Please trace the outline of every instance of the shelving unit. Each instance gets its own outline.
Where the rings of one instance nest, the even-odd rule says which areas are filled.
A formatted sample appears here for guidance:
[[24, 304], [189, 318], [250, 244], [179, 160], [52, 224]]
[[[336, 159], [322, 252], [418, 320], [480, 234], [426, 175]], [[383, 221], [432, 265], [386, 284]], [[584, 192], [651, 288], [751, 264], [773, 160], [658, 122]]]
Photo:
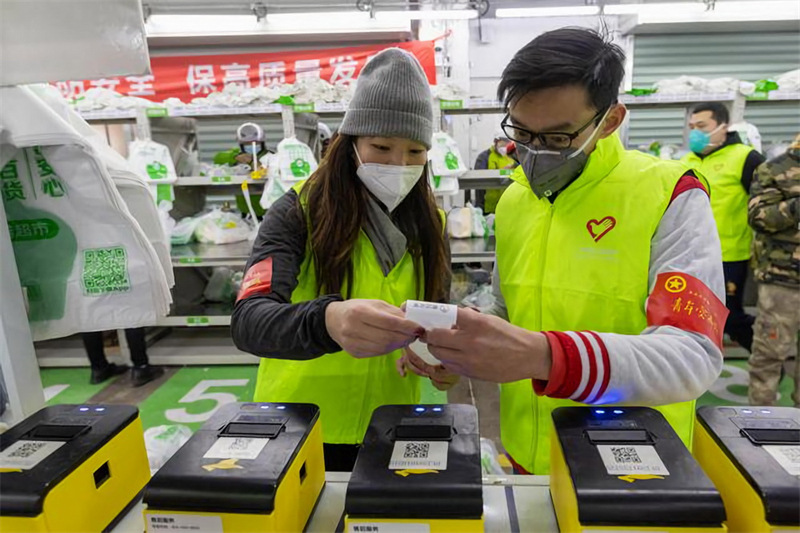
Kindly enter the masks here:
[[[154, 341], [148, 350], [154, 364], [228, 364], [255, 363], [258, 359], [235, 348], [229, 336], [231, 306], [210, 304], [177, 307], [156, 325], [160, 328], [152, 337]], [[138, 116], [134, 110], [83, 112], [82, 116], [90, 122], [121, 123], [160, 117], [184, 117], [201, 119], [274, 117], [283, 115], [286, 129], [287, 112], [299, 113], [312, 112], [325, 116], [340, 116], [346, 109], [343, 104], [315, 103], [287, 107], [276, 104], [235, 108], [218, 106], [173, 108], [154, 106]], [[253, 244], [246, 241], [223, 245], [194, 243], [172, 248], [172, 263], [175, 268], [198, 268], [215, 267], [244, 268]], [[636, 109], [688, 107], [699, 101], [716, 101], [730, 103], [734, 117], [742, 115], [747, 100], [734, 92], [710, 94], [660, 95], [637, 96], [621, 95], [620, 101], [629, 107]], [[494, 262], [496, 240], [492, 238], [450, 239], [451, 259], [452, 264]], [[505, 110], [499, 101], [491, 99], [467, 99], [463, 100], [439, 100], [437, 113], [444, 123], [447, 115], [502, 114]], [[244, 176], [192, 176], [179, 178], [174, 187], [203, 187], [213, 190], [239, 189], [245, 180], [252, 189], [259, 190], [265, 182], [251, 180]], [[468, 172], [459, 178], [459, 188], [463, 190], [501, 188], [510, 184], [510, 170], [479, 170]], [[82, 346], [71, 347], [62, 357], [45, 349], [39, 360], [42, 364], [86, 364]], [[800, 100], [800, 94], [775, 91], [763, 98], [752, 98], [747, 101], [784, 101]]]

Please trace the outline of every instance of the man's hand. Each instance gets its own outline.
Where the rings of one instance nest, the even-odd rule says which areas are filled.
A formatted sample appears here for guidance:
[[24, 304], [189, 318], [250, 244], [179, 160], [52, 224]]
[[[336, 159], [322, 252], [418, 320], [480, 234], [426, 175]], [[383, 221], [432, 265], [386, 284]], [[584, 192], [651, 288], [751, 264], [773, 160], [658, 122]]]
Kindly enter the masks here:
[[424, 333], [424, 329], [416, 323], [406, 320], [402, 311], [398, 308], [380, 300], [353, 299], [341, 302], [330, 303], [325, 310], [326, 327], [331, 338], [338, 343], [344, 351], [357, 358], [362, 358], [382, 355], [407, 346]]
[[446, 391], [453, 387], [460, 379], [459, 375], [451, 373], [443, 365], [430, 365], [423, 360], [416, 354], [412, 348], [408, 347], [403, 350], [404, 356], [397, 360], [397, 369], [399, 374], [403, 377], [405, 377], [407, 369], [420, 376], [430, 378], [435, 387], [441, 391]]
[[458, 309], [457, 329], [437, 329], [427, 332], [422, 340], [428, 344], [429, 351], [449, 370], [464, 376], [499, 383], [504, 383], [527, 379], [548, 380], [552, 363], [549, 343], [542, 333], [532, 332], [512, 325], [498, 317], [476, 313], [470, 309]]

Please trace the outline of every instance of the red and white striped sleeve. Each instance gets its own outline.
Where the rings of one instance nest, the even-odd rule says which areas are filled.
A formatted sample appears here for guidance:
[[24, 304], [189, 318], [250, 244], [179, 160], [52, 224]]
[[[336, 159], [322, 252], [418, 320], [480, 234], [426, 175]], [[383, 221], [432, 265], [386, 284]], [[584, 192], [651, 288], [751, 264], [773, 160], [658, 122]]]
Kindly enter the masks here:
[[[672, 200], [651, 243], [650, 292], [647, 304], [647, 328], [637, 336], [587, 331], [545, 332], [552, 351], [552, 368], [548, 381], [532, 381], [536, 394], [557, 398], [567, 398], [587, 404], [622, 403], [644, 405], [659, 405], [694, 399], [706, 391], [720, 373], [722, 365], [722, 330], [727, 314], [724, 304], [724, 286], [720, 245], [707, 194], [696, 178], [689, 176], [679, 182]], [[680, 294], [666, 289], [682, 287]]]

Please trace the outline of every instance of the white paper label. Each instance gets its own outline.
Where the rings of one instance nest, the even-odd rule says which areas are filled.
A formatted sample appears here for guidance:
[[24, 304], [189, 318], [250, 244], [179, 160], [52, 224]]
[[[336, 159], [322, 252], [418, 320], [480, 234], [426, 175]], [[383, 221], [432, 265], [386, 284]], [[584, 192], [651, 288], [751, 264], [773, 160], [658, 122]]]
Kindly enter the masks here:
[[396, 523], [374, 522], [349, 522], [348, 529], [348, 533], [430, 533], [430, 528], [429, 524], [421, 523]]
[[766, 451], [785, 469], [788, 474], [795, 476], [800, 476], [800, 446], [796, 445], [766, 445], [761, 447]]
[[66, 443], [62, 442], [50, 441], [19, 440], [8, 447], [0, 453], [0, 468], [27, 470], [35, 467], [42, 461]]
[[222, 520], [220, 516], [209, 516], [178, 514], [148, 514], [146, 521], [146, 533], [189, 532], [216, 533], [223, 533]]
[[611, 445], [598, 445], [597, 447], [609, 475], [625, 475], [646, 474], [668, 476], [669, 472], [653, 446]]
[[239, 459], [247, 459], [252, 460], [257, 458], [260, 453], [269, 441], [268, 438], [227, 437], [226, 437], [220, 438], [219, 437], [203, 457], [207, 459], [228, 459], [232, 458]]
[[456, 324], [457, 318], [457, 306], [453, 305], [410, 300], [406, 302], [406, 319], [415, 322], [423, 327], [427, 330], [434, 329], [450, 329]]
[[396, 441], [389, 466], [390, 470], [416, 469], [446, 470], [449, 443], [440, 441]]

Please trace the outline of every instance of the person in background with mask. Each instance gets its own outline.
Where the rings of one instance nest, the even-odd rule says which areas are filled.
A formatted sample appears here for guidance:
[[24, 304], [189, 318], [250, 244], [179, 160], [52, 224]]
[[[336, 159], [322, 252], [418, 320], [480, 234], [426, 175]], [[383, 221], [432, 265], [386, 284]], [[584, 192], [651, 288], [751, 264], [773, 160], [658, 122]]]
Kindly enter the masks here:
[[[411, 404], [420, 402], [420, 384], [417, 375], [401, 377], [395, 369], [404, 349], [425, 331], [418, 324], [406, 320], [400, 306], [409, 299], [443, 302], [449, 298], [449, 257], [442, 212], [438, 209], [426, 176], [427, 153], [432, 139], [432, 101], [428, 82], [416, 58], [404, 51], [395, 48], [382, 51], [367, 63], [359, 77], [357, 87], [339, 131], [318, 170], [303, 184], [295, 187], [273, 205], [260, 226], [232, 316], [232, 336], [239, 349], [262, 357], [255, 393], [255, 401], [314, 403], [320, 407], [327, 470], [351, 470], [374, 408], [386, 404]], [[431, 378], [441, 389], [450, 386], [455, 379], [430, 367]]]
[[628, 111], [617, 101], [625, 63], [623, 51], [591, 30], [566, 28], [542, 34], [520, 50], [503, 72], [498, 91], [509, 112], [503, 121], [504, 131], [516, 144], [521, 164], [496, 209], [496, 261], [493, 284], [496, 304], [484, 313], [459, 308], [456, 330], [433, 329], [422, 338], [448, 371], [501, 384], [501, 433], [503, 445], [521, 473], [548, 474], [552, 409], [560, 406], [622, 404], [657, 406], [688, 446], [694, 421], [694, 402], [717, 378], [722, 368], [722, 328], [726, 315], [720, 246], [707, 193], [698, 177], [683, 164], [624, 149], [617, 132]]
[[[513, 169], [518, 165], [518, 161], [512, 157], [515, 151], [514, 143], [510, 141], [502, 131], [499, 131], [495, 134], [492, 146], [478, 155], [474, 167], [475, 170], [490, 170]], [[475, 206], [481, 208], [485, 214], [494, 213], [498, 201], [504, 189], [491, 189], [489, 190], [476, 190], [476, 197]]]
[[742, 143], [738, 133], [728, 131], [729, 113], [724, 104], [715, 102], [697, 104], [691, 111], [689, 122], [689, 154], [680, 160], [694, 169], [708, 180], [711, 191], [711, 205], [721, 243], [726, 290], [726, 305], [730, 312], [724, 331], [735, 341], [750, 352], [752, 346], [754, 317], [745, 313], [743, 305], [743, 298], [752, 241], [752, 231], [748, 225], [747, 210], [748, 196], [754, 172], [765, 159], [758, 151]]
[[237, 139], [239, 146], [228, 151], [220, 152], [215, 155], [213, 160], [214, 164], [221, 165], [235, 166], [239, 164], [250, 165], [252, 168], [254, 152], [259, 161], [268, 151], [265, 141], [265, 135], [263, 130], [259, 125], [249, 122], [241, 125], [237, 129]]
[[749, 402], [753, 405], [771, 405], [775, 404], [783, 363], [788, 358], [795, 355], [793, 402], [800, 409], [800, 364], [798, 360], [800, 324], [800, 133], [793, 142], [785, 153], [767, 162], [758, 168], [752, 186], [748, 208], [750, 225], [755, 229], [754, 250], [755, 278], [759, 283], [758, 311], [754, 329], [753, 351], [750, 360]]

